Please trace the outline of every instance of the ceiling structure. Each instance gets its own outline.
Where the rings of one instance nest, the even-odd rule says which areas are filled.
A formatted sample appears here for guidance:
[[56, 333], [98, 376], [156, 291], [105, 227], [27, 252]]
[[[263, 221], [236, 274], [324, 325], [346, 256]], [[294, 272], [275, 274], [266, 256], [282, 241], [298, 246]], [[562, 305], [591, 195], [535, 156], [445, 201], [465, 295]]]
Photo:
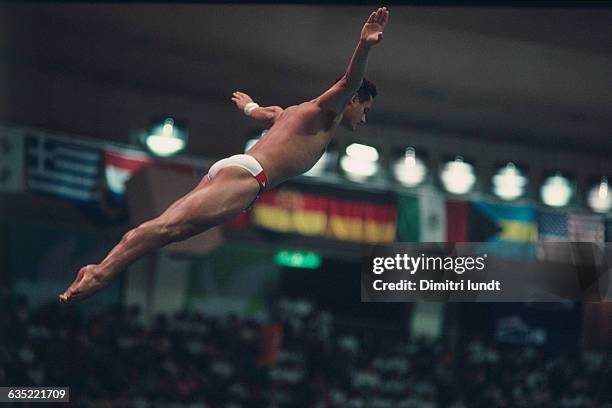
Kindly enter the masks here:
[[[215, 106], [199, 113], [195, 107], [185, 114], [189, 122], [231, 135], [238, 117], [228, 100], [232, 90], [242, 89], [264, 103], [286, 105], [316, 96], [343, 72], [370, 6], [139, 4], [39, 4], [3, 5], [0, 9], [4, 34], [0, 40], [0, 61], [10, 83], [4, 96], [6, 100], [19, 99], [17, 93], [44, 98], [36, 93], [70, 94], [70, 88], [41, 92], [41, 85], [29, 83], [29, 73], [78, 78], [81, 84], [92, 84], [89, 93], [95, 95], [98, 89], [122, 88], [139, 93], [126, 107], [118, 106], [125, 101], [115, 100], [117, 111], [153, 106], [164, 107]], [[612, 10], [580, 8], [439, 7], [394, 6], [383, 43], [372, 52], [368, 74], [377, 84], [380, 91], [369, 121], [380, 126], [419, 128], [472, 140], [578, 151], [590, 154], [612, 154]], [[127, 131], [112, 132], [98, 120], [76, 125], [79, 115], [64, 115], [62, 119], [32, 116], [9, 105], [7, 119], [118, 141], [127, 141]], [[217, 156], [243, 143], [238, 135], [215, 141], [191, 140], [189, 154]], [[84, 104], [78, 97], [88, 92], [79, 90], [65, 103]]]

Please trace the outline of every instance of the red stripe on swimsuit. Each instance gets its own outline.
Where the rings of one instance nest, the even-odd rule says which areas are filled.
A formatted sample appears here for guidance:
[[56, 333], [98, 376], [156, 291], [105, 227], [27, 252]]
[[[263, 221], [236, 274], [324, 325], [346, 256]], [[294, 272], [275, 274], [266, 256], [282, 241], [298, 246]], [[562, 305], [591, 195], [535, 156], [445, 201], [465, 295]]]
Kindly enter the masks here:
[[260, 188], [259, 194], [261, 194], [266, 187], [268, 183], [268, 180], [266, 175], [264, 171], [263, 170], [253, 177], [259, 182]]

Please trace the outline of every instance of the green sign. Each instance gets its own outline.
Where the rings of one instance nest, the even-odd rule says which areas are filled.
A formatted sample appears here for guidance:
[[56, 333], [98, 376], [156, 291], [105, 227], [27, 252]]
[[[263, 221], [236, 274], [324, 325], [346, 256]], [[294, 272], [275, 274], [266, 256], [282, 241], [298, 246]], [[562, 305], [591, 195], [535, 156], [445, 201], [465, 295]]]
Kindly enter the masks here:
[[321, 264], [321, 258], [317, 253], [306, 251], [286, 251], [277, 252], [274, 259], [277, 265], [287, 267], [309, 269], [317, 269]]

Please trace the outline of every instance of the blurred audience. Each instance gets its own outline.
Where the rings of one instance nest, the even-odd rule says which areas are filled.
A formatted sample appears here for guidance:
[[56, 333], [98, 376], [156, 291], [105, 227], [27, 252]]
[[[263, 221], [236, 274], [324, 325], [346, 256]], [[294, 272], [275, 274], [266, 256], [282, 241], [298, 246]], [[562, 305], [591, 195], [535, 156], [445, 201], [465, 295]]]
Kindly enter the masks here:
[[609, 385], [609, 354], [557, 355], [541, 348], [488, 342], [475, 337], [464, 339], [452, 349], [441, 341], [413, 340], [391, 333], [340, 332], [335, 329], [332, 314], [305, 300], [280, 299], [275, 310], [282, 336], [274, 329], [274, 344], [278, 349], [271, 364], [261, 364], [262, 334], [271, 322], [262, 323], [231, 316], [225, 319], [212, 319], [199, 314], [178, 314], [172, 317], [158, 316], [152, 324], [143, 326], [138, 308], [115, 308], [101, 315], [85, 317], [77, 313], [78, 309], [54, 303], [34, 309], [29, 308], [26, 298], [4, 292], [0, 298], [0, 385], [31, 386], [69, 386], [71, 402], [86, 406], [244, 408], [315, 407], [379, 408], [558, 407], [567, 408], [612, 407], [612, 389]]

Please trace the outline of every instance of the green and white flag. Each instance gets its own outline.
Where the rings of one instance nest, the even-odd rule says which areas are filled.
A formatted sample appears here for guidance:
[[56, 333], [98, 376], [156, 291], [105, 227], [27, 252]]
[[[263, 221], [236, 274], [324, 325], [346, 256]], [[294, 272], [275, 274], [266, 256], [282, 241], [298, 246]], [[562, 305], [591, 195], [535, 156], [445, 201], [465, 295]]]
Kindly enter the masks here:
[[398, 205], [398, 218], [397, 233], [398, 241], [403, 242], [444, 242], [447, 240], [446, 229], [445, 196], [427, 185], [419, 189], [416, 195], [400, 195]]

